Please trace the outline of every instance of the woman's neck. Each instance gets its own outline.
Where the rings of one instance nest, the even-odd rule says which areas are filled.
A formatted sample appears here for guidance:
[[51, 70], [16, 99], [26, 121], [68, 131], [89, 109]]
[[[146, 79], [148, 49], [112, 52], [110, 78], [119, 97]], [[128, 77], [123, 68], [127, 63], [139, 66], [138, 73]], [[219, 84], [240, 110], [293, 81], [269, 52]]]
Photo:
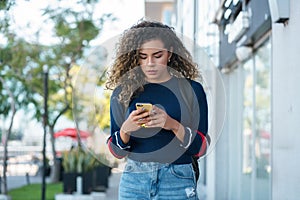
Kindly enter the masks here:
[[146, 77], [145, 80], [150, 83], [161, 83], [169, 81], [172, 77], [169, 73], [168, 75], [162, 78], [158, 79], [150, 79]]

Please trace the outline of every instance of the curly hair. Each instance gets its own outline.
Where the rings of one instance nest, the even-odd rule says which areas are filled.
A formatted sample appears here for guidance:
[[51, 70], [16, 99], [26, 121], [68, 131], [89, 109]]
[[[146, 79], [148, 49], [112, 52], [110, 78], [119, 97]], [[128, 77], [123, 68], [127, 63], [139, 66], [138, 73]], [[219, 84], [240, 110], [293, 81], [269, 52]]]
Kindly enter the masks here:
[[116, 57], [108, 74], [108, 78], [106, 84], [106, 89], [113, 89], [119, 86], [121, 87], [121, 91], [119, 95], [119, 101], [127, 105], [133, 97], [143, 90], [143, 86], [145, 83], [145, 76], [139, 66], [139, 49], [144, 43], [154, 39], [158, 39], [162, 41], [166, 49], [170, 52], [172, 51], [172, 55], [168, 63], [168, 67], [173, 69], [176, 74], [172, 72], [172, 76], [183, 77], [190, 79], [195, 79], [200, 77], [197, 64], [193, 62], [191, 54], [185, 47], [180, 39], [176, 34], [173, 27], [170, 27], [159, 22], [142, 20], [139, 23], [124, 31], [119, 40], [116, 51]]

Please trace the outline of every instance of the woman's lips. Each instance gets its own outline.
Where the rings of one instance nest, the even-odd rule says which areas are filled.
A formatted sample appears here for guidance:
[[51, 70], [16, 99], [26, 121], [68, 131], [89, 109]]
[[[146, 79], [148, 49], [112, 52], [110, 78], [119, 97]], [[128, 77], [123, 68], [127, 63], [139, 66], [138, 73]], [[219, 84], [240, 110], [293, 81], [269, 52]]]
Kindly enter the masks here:
[[157, 70], [147, 70], [146, 72], [148, 73], [146, 74], [153, 75], [157, 73]]

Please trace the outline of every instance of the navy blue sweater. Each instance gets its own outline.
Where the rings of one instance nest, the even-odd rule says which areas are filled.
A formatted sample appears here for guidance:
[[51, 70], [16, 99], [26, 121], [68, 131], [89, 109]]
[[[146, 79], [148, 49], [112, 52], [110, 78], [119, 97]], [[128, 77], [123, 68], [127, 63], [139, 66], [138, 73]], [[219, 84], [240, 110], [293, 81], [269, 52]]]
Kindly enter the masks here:
[[[191, 155], [201, 156], [206, 152], [207, 146], [208, 112], [206, 95], [201, 84], [195, 81], [190, 80], [189, 82], [177, 78], [173, 77], [164, 83], [148, 83], [144, 85], [144, 91], [131, 100], [127, 109], [117, 100], [122, 87], [117, 87], [113, 92], [110, 101], [111, 135], [108, 141], [108, 146], [112, 154], [118, 158], [123, 158], [126, 156], [133, 160], [145, 162], [153, 162], [181, 164], [191, 163]], [[120, 128], [128, 116], [130, 112], [136, 109], [134, 105], [138, 102], [151, 103], [165, 110], [169, 116], [181, 123], [185, 128], [185, 134], [183, 143], [178, 139], [172, 131], [159, 128], [142, 128], [137, 131], [131, 133], [130, 139], [127, 145], [123, 143], [120, 136]], [[183, 82], [188, 83], [183, 87]], [[191, 92], [185, 92], [192, 88]], [[182, 95], [188, 96], [184, 99]]]

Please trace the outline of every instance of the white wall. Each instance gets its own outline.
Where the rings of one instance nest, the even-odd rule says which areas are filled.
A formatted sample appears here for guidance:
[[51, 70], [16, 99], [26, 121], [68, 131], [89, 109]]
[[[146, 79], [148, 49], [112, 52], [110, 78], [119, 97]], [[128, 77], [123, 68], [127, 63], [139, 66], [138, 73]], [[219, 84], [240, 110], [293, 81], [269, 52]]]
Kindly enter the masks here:
[[299, 0], [290, 0], [290, 19], [289, 24], [285, 27], [281, 24], [272, 24], [272, 61], [273, 69], [272, 78], [273, 86], [272, 90], [273, 94], [272, 104], [273, 108], [273, 128], [273, 149], [272, 171], [273, 175], [272, 186], [272, 200], [280, 200], [284, 199], [293, 200], [299, 199], [300, 195], [300, 138], [300, 61], [300, 39], [299, 35], [300, 31], [300, 5]]
[[177, 18], [178, 16], [177, 27], [178, 31], [182, 33], [184, 36], [190, 38], [192, 41], [194, 38], [194, 0], [178, 0], [177, 3]]

